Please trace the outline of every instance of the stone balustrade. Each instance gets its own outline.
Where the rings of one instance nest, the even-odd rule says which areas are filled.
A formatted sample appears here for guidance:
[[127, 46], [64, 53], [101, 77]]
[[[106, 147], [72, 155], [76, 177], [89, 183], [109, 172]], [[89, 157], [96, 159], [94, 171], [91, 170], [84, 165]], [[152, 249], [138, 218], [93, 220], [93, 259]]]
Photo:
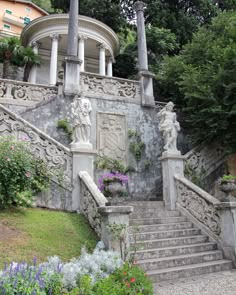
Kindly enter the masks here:
[[194, 218], [196, 223], [200, 224], [213, 238], [217, 239], [221, 231], [220, 222], [220, 217], [215, 205], [217, 205], [221, 202], [194, 184], [186, 178], [176, 175], [174, 176], [177, 189], [177, 206], [184, 210], [188, 215], [191, 215], [191, 218]]
[[68, 191], [68, 190], [72, 191], [72, 155], [70, 150], [59, 143], [20, 117], [1, 105], [0, 106], [0, 136], [13, 136], [20, 140], [26, 141], [29, 145], [30, 150], [32, 154], [41, 159], [51, 168], [60, 175], [61, 181], [57, 180], [56, 176], [54, 182], [56, 182]]
[[216, 169], [224, 163], [225, 159], [225, 152], [224, 148], [218, 145], [214, 144], [206, 145], [205, 143], [194, 148], [184, 155], [185, 159], [185, 164], [189, 165], [195, 172], [199, 174], [203, 172], [204, 172], [204, 176], [206, 177], [216, 170]]
[[125, 79], [103, 76], [97, 74], [91, 73], [81, 73], [81, 87], [85, 92], [87, 96], [105, 99], [122, 100], [139, 104], [141, 103], [140, 86], [139, 82], [137, 81]]
[[[108, 227], [114, 225], [122, 224], [127, 229], [129, 225], [129, 214], [133, 212], [133, 206], [108, 206], [108, 201], [105, 197], [99, 190], [89, 173], [85, 171], [81, 171], [79, 174], [80, 180], [80, 211], [85, 215], [89, 222], [92, 228], [93, 228], [104, 243], [106, 248], [112, 250], [110, 249], [120, 252], [122, 252], [120, 248], [120, 241], [114, 240], [114, 239], [109, 231]], [[124, 238], [124, 242], [126, 250], [129, 246], [128, 234], [126, 231]]]
[[225, 257], [233, 261], [235, 267], [236, 265], [236, 202], [221, 202], [191, 182], [187, 179], [176, 174], [174, 177], [176, 186], [177, 198], [176, 206], [179, 210], [213, 240], [217, 242], [219, 248], [223, 250]]
[[32, 106], [39, 102], [48, 100], [53, 97], [57, 95], [57, 87], [53, 87], [46, 85], [35, 84], [31, 84], [27, 82], [16, 81], [14, 80], [0, 79], [0, 103], [5, 104], [10, 104], [26, 106]]
[[101, 235], [101, 216], [99, 212], [98, 213], [98, 208], [101, 207], [105, 206], [109, 202], [108, 201], [102, 193], [101, 193], [91, 177], [88, 172], [84, 171], [79, 172], [80, 181], [81, 179], [80, 186], [80, 211], [85, 215], [89, 222], [91, 226], [96, 232], [100, 237]]

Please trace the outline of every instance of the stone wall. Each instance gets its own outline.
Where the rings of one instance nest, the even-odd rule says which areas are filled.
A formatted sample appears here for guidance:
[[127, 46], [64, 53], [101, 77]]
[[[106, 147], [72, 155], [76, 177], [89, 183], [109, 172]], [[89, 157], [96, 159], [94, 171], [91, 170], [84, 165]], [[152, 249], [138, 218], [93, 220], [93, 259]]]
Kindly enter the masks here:
[[[144, 199], [155, 198], [162, 194], [162, 181], [160, 161], [158, 159], [161, 153], [162, 140], [158, 130], [157, 112], [155, 108], [145, 108], [137, 104], [126, 101], [111, 100], [105, 99], [98, 99], [94, 97], [90, 99], [92, 106], [91, 120], [92, 124], [92, 143], [94, 148], [105, 154], [111, 154], [121, 158], [130, 166], [134, 168], [135, 172], [130, 173], [129, 190], [131, 198]], [[71, 116], [70, 105], [73, 98], [65, 97], [58, 97], [36, 108], [29, 109], [25, 112], [21, 114], [23, 118], [30, 122], [49, 135], [63, 144], [69, 147], [69, 141], [67, 136], [60, 130], [58, 130], [57, 125], [58, 120], [66, 118], [70, 121], [70, 114]], [[142, 155], [141, 160], [137, 162], [129, 149], [128, 130], [134, 130], [140, 132], [142, 139], [146, 146], [145, 151]], [[95, 182], [101, 173], [101, 171], [96, 171]], [[104, 135], [107, 139], [104, 143]]]

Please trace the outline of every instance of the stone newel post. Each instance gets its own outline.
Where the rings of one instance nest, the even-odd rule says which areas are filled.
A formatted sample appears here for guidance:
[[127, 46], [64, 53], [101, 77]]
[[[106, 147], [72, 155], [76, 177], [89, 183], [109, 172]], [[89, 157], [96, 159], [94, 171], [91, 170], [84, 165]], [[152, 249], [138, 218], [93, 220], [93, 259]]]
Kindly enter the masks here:
[[141, 1], [138, 1], [134, 3], [134, 8], [136, 12], [137, 16], [137, 28], [138, 46], [138, 50], [139, 72], [139, 76], [141, 87], [142, 100], [142, 104], [146, 106], [152, 106], [156, 103], [154, 103], [153, 88], [153, 80], [154, 74], [148, 71], [148, 59], [147, 54], [146, 35], [145, 31], [144, 12], [144, 8], [145, 4]]
[[79, 5], [78, 0], [70, 0], [69, 26], [68, 27], [68, 37], [67, 56], [65, 59], [65, 72], [64, 91], [66, 95], [71, 95], [78, 94], [79, 90], [80, 71], [80, 67], [82, 62], [79, 60], [77, 55], [78, 51], [78, 9]]
[[181, 154], [177, 147], [177, 139], [178, 133], [180, 129], [180, 125], [177, 119], [176, 114], [173, 110], [175, 105], [170, 101], [158, 114], [159, 122], [159, 131], [163, 134], [164, 140], [164, 151], [161, 158], [162, 163], [163, 191], [163, 197], [165, 205], [169, 210], [175, 210], [176, 206], [177, 196], [175, 181], [174, 177], [175, 173], [181, 177], [184, 176], [184, 158]]

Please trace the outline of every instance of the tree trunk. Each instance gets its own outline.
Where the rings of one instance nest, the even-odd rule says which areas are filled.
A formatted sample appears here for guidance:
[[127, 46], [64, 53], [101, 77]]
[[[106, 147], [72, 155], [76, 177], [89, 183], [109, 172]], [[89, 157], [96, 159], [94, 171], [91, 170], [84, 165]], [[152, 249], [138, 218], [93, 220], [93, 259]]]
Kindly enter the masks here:
[[31, 69], [32, 69], [32, 64], [31, 63], [27, 63], [25, 66], [24, 71], [23, 81], [26, 82], [28, 82], [29, 77]]
[[10, 61], [6, 59], [5, 61], [4, 59], [3, 66], [3, 71], [2, 78], [5, 79], [9, 78], [9, 71], [10, 65]]

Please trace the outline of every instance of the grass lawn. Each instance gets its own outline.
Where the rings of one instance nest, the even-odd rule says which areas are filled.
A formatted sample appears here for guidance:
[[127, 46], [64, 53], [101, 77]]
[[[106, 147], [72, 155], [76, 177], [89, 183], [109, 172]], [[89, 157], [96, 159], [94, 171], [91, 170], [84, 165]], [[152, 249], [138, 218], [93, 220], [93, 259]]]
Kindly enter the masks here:
[[59, 212], [35, 208], [33, 209], [13, 209], [4, 211], [0, 211], [0, 268], [2, 268], [5, 262], [17, 261], [32, 261], [35, 256], [39, 262], [45, 261], [48, 256], [56, 255], [60, 257], [64, 260], [68, 260], [73, 257], [76, 257], [80, 255], [81, 248], [85, 245], [88, 250], [91, 250], [95, 247], [98, 237], [90, 227], [86, 219], [82, 216], [76, 213], [71, 213]]

